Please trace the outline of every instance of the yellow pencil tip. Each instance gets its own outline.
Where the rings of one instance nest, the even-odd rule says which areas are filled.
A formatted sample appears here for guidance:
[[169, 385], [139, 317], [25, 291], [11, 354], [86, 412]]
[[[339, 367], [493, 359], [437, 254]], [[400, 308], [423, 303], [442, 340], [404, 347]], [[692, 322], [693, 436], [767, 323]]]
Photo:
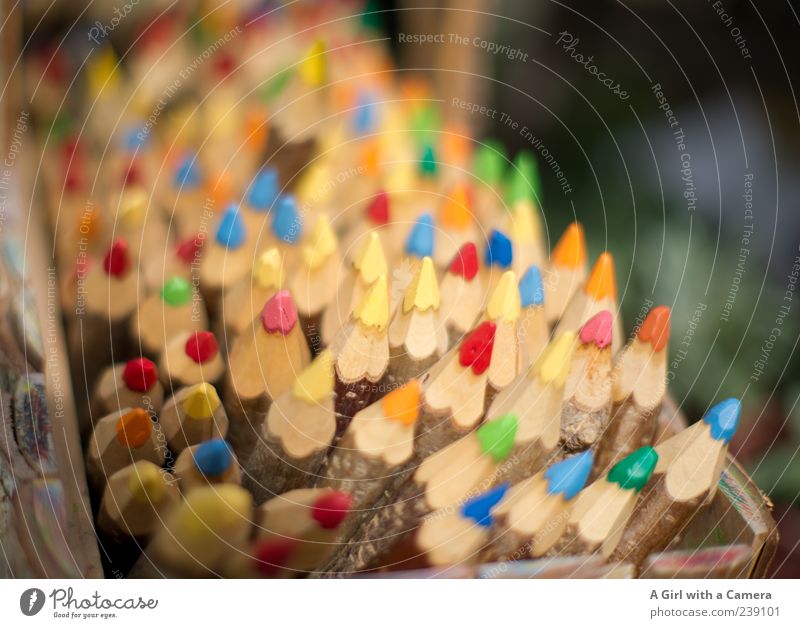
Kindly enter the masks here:
[[541, 356], [534, 365], [534, 373], [545, 383], [554, 383], [558, 388], [563, 386], [569, 371], [570, 363], [576, 340], [576, 333], [572, 331], [565, 331], [549, 343]]
[[162, 499], [166, 491], [166, 485], [162, 470], [150, 461], [138, 461], [131, 465], [128, 481], [128, 488], [132, 496], [136, 501], [143, 502], [157, 502]]
[[354, 318], [359, 321], [365, 326], [370, 327], [374, 327], [380, 330], [384, 330], [388, 322], [389, 310], [389, 298], [388, 293], [387, 280], [385, 275], [380, 275], [372, 284], [363, 299], [356, 307], [353, 312]]
[[190, 418], [198, 420], [205, 420], [211, 418], [220, 405], [220, 400], [216, 390], [213, 385], [204, 382], [193, 386], [188, 392], [182, 401], [182, 406], [186, 415]]
[[424, 257], [417, 272], [406, 291], [403, 304], [403, 310], [406, 314], [413, 309], [423, 312], [431, 308], [438, 309], [440, 304], [440, 296], [438, 283], [433, 263], [430, 257]]
[[613, 256], [608, 252], [604, 252], [599, 257], [594, 266], [586, 283], [584, 288], [585, 294], [596, 301], [599, 301], [607, 298], [616, 299], [617, 290], [616, 283]]
[[541, 225], [539, 215], [537, 210], [528, 200], [519, 200], [511, 209], [509, 217], [509, 227], [508, 231], [512, 240], [525, 243], [538, 241], [541, 236]]
[[124, 191], [120, 203], [120, 222], [127, 228], [135, 228], [143, 224], [146, 213], [148, 201], [148, 195], [143, 188], [137, 187]]
[[87, 63], [87, 83], [92, 97], [95, 98], [102, 92], [106, 90], [113, 93], [118, 87], [119, 82], [118, 59], [113, 49], [110, 45], [106, 45], [91, 58]]
[[321, 215], [315, 224], [308, 241], [304, 247], [302, 252], [304, 263], [308, 269], [315, 270], [320, 266], [332, 255], [337, 251], [338, 244], [336, 235], [326, 215]]
[[330, 196], [333, 189], [331, 183], [334, 179], [335, 175], [329, 162], [322, 160], [316, 160], [314, 164], [305, 169], [302, 174], [297, 185], [296, 196], [301, 205], [307, 205], [319, 207], [324, 205], [326, 201]]
[[388, 274], [388, 268], [386, 259], [379, 235], [372, 231], [368, 236], [366, 241], [359, 254], [355, 259], [354, 266], [364, 284], [371, 285], [379, 276]]
[[497, 286], [491, 296], [486, 309], [487, 317], [491, 320], [496, 320], [502, 317], [505, 322], [511, 322], [515, 320], [519, 317], [521, 310], [520, 296], [514, 271], [506, 271], [501, 277]]
[[293, 386], [293, 393], [295, 397], [310, 404], [320, 401], [333, 391], [334, 384], [333, 356], [330, 350], [326, 349], [317, 356], [312, 363], [299, 374]]
[[256, 260], [253, 266], [252, 273], [253, 281], [265, 290], [272, 289], [278, 289], [282, 286], [283, 276], [282, 259], [279, 251], [275, 248], [271, 248], [260, 255]]
[[233, 526], [251, 518], [252, 496], [245, 488], [231, 484], [217, 484], [197, 487], [188, 492], [180, 507], [174, 512], [173, 529], [178, 541], [183, 535], [196, 539], [215, 536]]
[[313, 45], [301, 63], [299, 70], [300, 75], [306, 84], [312, 87], [318, 87], [324, 82], [326, 69], [325, 46], [322, 40], [317, 40]]

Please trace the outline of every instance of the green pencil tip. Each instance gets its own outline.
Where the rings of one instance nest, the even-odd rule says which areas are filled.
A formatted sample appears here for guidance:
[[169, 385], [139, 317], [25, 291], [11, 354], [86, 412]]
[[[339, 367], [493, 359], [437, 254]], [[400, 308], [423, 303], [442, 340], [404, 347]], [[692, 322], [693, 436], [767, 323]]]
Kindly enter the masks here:
[[379, 30], [383, 28], [383, 16], [381, 3], [376, 0], [367, 0], [361, 15], [361, 23], [366, 28]]
[[179, 307], [188, 303], [191, 298], [191, 286], [187, 280], [179, 276], [175, 276], [168, 280], [161, 289], [161, 298], [171, 307]]
[[514, 164], [509, 173], [509, 178], [506, 191], [508, 205], [512, 205], [521, 200], [526, 200], [539, 201], [541, 186], [538, 165], [534, 156], [529, 151], [520, 151], [514, 160]]
[[656, 466], [659, 456], [653, 447], [645, 446], [635, 451], [623, 459], [611, 469], [607, 477], [609, 482], [616, 483], [623, 489], [640, 491], [648, 482]]
[[474, 173], [480, 183], [493, 187], [499, 185], [505, 172], [506, 160], [503, 144], [495, 140], [488, 140], [480, 145], [476, 151], [473, 164]]
[[476, 432], [483, 454], [492, 456], [496, 462], [501, 462], [507, 458], [513, 447], [518, 427], [518, 418], [512, 414], [508, 414], [483, 424]]
[[433, 146], [429, 145], [425, 145], [419, 166], [420, 172], [423, 176], [427, 176], [431, 177], [436, 174], [437, 164]]

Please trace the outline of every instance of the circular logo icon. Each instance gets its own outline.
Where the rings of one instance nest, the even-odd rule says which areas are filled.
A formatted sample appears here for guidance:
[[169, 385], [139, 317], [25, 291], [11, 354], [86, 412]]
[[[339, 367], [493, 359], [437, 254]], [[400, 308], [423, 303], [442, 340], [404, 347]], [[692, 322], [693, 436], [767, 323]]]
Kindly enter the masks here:
[[34, 616], [42, 610], [45, 602], [45, 594], [41, 589], [35, 588], [31, 588], [24, 591], [20, 598], [20, 609], [23, 614], [27, 616]]

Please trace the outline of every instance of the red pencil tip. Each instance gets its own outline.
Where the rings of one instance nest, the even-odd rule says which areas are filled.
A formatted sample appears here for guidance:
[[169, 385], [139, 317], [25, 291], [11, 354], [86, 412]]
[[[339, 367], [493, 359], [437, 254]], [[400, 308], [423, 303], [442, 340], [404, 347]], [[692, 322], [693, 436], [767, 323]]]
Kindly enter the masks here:
[[265, 541], [258, 545], [254, 553], [254, 557], [257, 570], [264, 576], [273, 576], [287, 563], [297, 544], [295, 540], [286, 538]]
[[112, 245], [104, 259], [103, 266], [106, 273], [116, 278], [120, 278], [126, 274], [130, 263], [127, 243], [122, 239], [118, 239]]
[[150, 360], [146, 358], [139, 358], [128, 361], [125, 366], [122, 374], [123, 380], [128, 388], [133, 391], [140, 392], [145, 392], [151, 389], [156, 382], [157, 378], [157, 370], [155, 364]]
[[335, 529], [346, 517], [350, 509], [352, 500], [350, 494], [340, 491], [332, 491], [320, 497], [316, 500], [312, 507], [312, 516], [320, 525], [323, 529]]
[[478, 257], [476, 245], [472, 242], [468, 242], [461, 247], [452, 260], [448, 269], [450, 273], [464, 277], [465, 280], [470, 281], [475, 277], [478, 271]]
[[142, 180], [141, 172], [138, 164], [136, 161], [132, 161], [129, 165], [124, 175], [123, 180], [123, 185], [124, 187], [140, 184]]
[[465, 367], [471, 367], [474, 374], [479, 375], [485, 372], [489, 366], [491, 362], [496, 325], [490, 321], [485, 321], [472, 331], [462, 343], [459, 349], [459, 360], [461, 365]]
[[185, 352], [195, 363], [204, 363], [210, 360], [217, 354], [218, 348], [217, 342], [213, 334], [207, 331], [200, 331], [190, 335], [185, 345]]
[[203, 248], [204, 240], [200, 234], [196, 234], [179, 243], [176, 252], [177, 256], [184, 262], [189, 265], [197, 261]]
[[374, 224], [379, 226], [387, 224], [389, 221], [389, 208], [388, 195], [384, 190], [380, 190], [366, 209], [366, 214], [369, 220]]

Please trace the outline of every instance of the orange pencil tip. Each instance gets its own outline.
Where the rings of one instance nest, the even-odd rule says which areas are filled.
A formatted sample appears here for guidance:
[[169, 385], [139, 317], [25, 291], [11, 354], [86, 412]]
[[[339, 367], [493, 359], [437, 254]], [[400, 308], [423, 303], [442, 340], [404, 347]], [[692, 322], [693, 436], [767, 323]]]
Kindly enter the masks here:
[[553, 265], [558, 266], [568, 267], [572, 269], [576, 269], [586, 264], [586, 247], [584, 231], [582, 225], [578, 222], [574, 222], [569, 225], [560, 238], [552, 252], [550, 260]]
[[472, 220], [470, 205], [469, 192], [465, 185], [459, 185], [454, 187], [449, 196], [445, 201], [440, 213], [440, 221], [442, 226], [460, 230], [467, 228], [470, 224]]
[[649, 312], [638, 332], [638, 339], [643, 342], [651, 344], [654, 351], [659, 352], [663, 350], [667, 345], [669, 339], [670, 329], [670, 318], [671, 314], [669, 306], [658, 306]]
[[608, 252], [604, 252], [599, 257], [594, 266], [586, 283], [584, 290], [587, 296], [597, 301], [609, 298], [615, 301], [617, 292], [613, 256]]
[[419, 415], [421, 389], [418, 380], [412, 379], [401, 387], [396, 389], [385, 396], [382, 402], [383, 411], [386, 418], [396, 420], [404, 425], [409, 426], [413, 425], [416, 421]]
[[121, 416], [116, 425], [116, 437], [119, 443], [126, 447], [138, 448], [145, 444], [150, 437], [152, 430], [152, 422], [148, 413], [143, 408], [135, 408]]

